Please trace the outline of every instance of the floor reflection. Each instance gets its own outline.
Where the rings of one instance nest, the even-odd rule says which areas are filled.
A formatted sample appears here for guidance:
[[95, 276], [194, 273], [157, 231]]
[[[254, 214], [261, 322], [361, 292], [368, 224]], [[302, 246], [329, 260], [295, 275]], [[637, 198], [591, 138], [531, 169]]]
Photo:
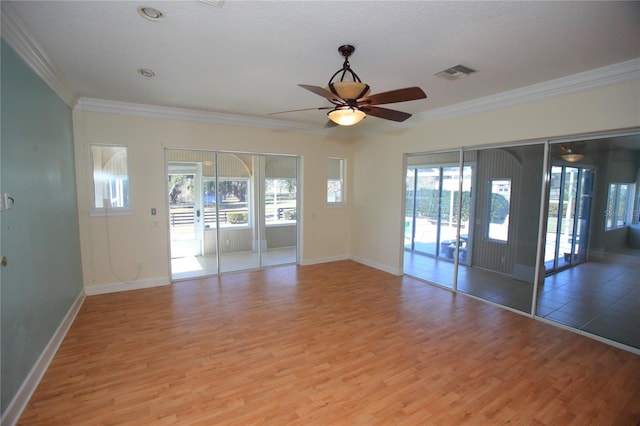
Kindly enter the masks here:
[[[222, 254], [220, 260], [220, 273], [259, 268], [261, 266], [272, 266], [296, 263], [297, 255], [295, 246], [286, 248], [268, 249], [259, 254], [252, 252], [243, 252]], [[188, 256], [171, 259], [172, 280], [181, 280], [209, 276], [218, 274], [218, 268], [216, 256]]]
[[[640, 273], [640, 255], [627, 255], [587, 262], [546, 277], [544, 283], [538, 289], [537, 315], [555, 322], [634, 347], [640, 348], [640, 286], [638, 285]], [[511, 277], [480, 269], [459, 265], [457, 288], [461, 291], [524, 312], [531, 312], [532, 284], [516, 280]], [[453, 263], [406, 251], [404, 258], [404, 273], [442, 286], [453, 288]]]

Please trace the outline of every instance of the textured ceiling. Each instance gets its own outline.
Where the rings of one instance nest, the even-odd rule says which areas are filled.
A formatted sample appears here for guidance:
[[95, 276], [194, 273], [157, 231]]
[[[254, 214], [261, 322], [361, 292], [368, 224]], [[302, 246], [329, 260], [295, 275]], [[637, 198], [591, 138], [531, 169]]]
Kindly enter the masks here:
[[[297, 86], [301, 83], [323, 86], [343, 62], [336, 48], [349, 42], [357, 48], [350, 60], [353, 69], [376, 93], [409, 86], [420, 86], [427, 94], [429, 99], [388, 105], [414, 114], [539, 83], [640, 57], [640, 2], [583, 1], [579, 2], [391, 1], [227, 1], [219, 8], [194, 0], [177, 1], [3, 1], [53, 63], [74, 96], [264, 117], [323, 126], [327, 119], [322, 110], [266, 116], [271, 112], [329, 105], [324, 99]], [[479, 71], [461, 80], [447, 81], [432, 74], [459, 63]], [[166, 20], [158, 23], [142, 19], [136, 11], [139, 5], [153, 6], [165, 12]], [[137, 68], [150, 68], [158, 74], [150, 80], [137, 74]], [[357, 126], [364, 126], [376, 119], [372, 117]]]

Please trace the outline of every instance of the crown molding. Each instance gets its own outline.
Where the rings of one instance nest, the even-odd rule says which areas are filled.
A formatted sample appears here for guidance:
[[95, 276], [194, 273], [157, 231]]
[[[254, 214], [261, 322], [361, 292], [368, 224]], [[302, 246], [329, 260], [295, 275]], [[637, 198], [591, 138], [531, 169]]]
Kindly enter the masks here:
[[191, 109], [122, 102], [82, 97], [76, 103], [74, 110], [82, 111], [106, 113], [153, 118], [183, 120], [252, 128], [293, 131], [310, 134], [321, 135], [326, 135], [325, 129], [314, 125], [259, 117], [197, 110]]
[[14, 8], [10, 2], [1, 2], [1, 31], [2, 37], [33, 70], [40, 77], [46, 82], [49, 86], [70, 108], [76, 103], [76, 97], [69, 83], [59, 71], [53, 62], [31, 35], [25, 25], [18, 16]]
[[631, 60], [540, 83], [476, 99], [415, 114], [410, 121], [393, 125], [381, 123], [361, 129], [357, 136], [369, 135], [401, 128], [410, 128], [429, 123], [476, 113], [488, 111], [556, 96], [594, 89], [606, 86], [640, 79], [640, 57]]

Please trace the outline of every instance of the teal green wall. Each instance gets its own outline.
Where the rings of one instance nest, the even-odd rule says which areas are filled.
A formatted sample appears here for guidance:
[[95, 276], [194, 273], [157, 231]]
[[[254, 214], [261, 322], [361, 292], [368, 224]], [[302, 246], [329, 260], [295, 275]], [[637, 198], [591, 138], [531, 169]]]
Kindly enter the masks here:
[[1, 255], [6, 256], [9, 264], [0, 271], [1, 325], [1, 407], [3, 413], [82, 289], [82, 280], [75, 177], [71, 109], [22, 60], [3, 39], [1, 48], [1, 115], [0, 176], [1, 192], [9, 192], [16, 201], [10, 210], [2, 212], [0, 222]]

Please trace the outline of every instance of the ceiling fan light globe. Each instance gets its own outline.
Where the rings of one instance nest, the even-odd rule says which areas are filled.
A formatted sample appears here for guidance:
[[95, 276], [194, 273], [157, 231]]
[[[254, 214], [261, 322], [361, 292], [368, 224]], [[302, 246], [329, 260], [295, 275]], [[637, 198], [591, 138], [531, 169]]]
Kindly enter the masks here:
[[350, 126], [356, 124], [364, 119], [366, 115], [363, 111], [353, 108], [337, 108], [327, 113], [330, 120], [339, 125], [344, 126]]
[[567, 161], [568, 162], [576, 162], [581, 161], [584, 157], [584, 155], [576, 153], [569, 153], [561, 156], [563, 160]]
[[[357, 99], [367, 95], [370, 91], [367, 85], [363, 83], [354, 81], [350, 82], [346, 82], [336, 82], [330, 84], [335, 92], [340, 98], [345, 99]], [[330, 88], [327, 90], [331, 90]]]

